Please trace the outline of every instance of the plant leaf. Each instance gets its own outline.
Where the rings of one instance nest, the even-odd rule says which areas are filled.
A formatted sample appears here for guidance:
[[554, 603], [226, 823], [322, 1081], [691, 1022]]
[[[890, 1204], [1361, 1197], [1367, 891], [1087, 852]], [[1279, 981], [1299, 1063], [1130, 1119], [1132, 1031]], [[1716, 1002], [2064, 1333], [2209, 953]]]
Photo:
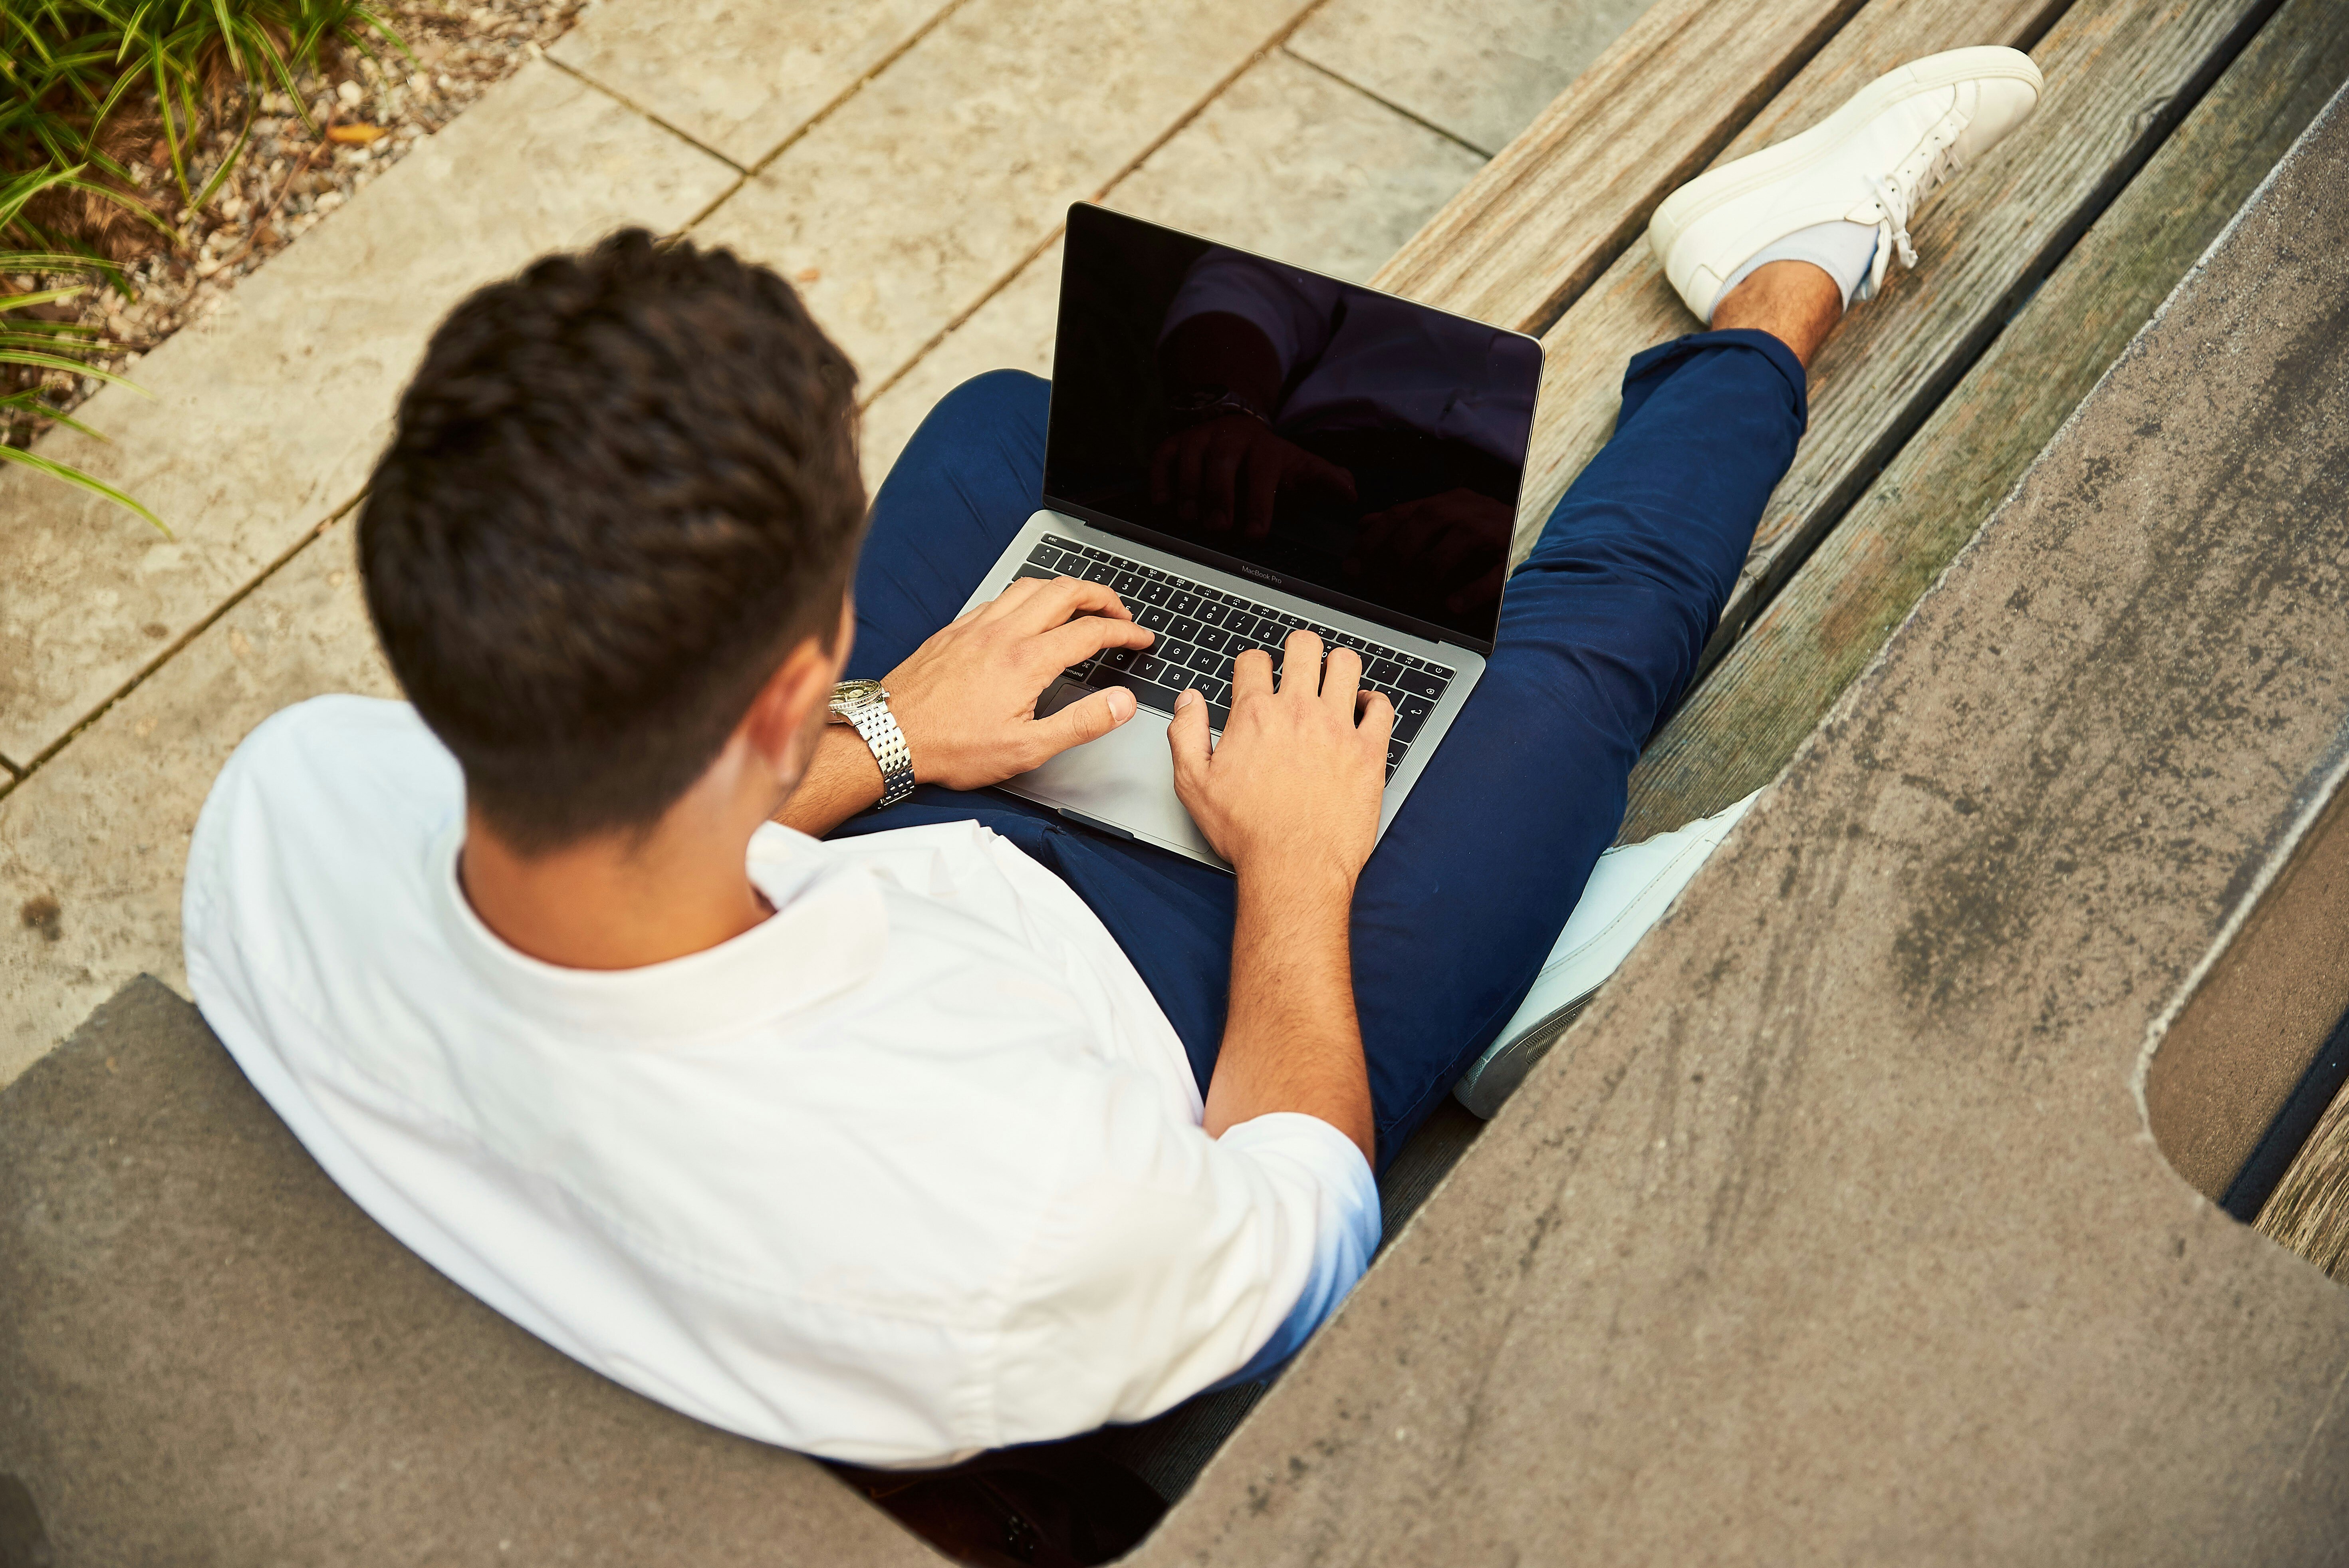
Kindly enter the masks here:
[[129, 494], [73, 466], [23, 449], [0, 445], [0, 460], [19, 463], [98, 495], [140, 515], [169, 539], [176, 537], [171, 531], [154, 513]]
[[62, 371], [77, 376], [90, 376], [109, 384], [120, 385], [151, 400], [152, 395], [120, 375], [97, 367], [54, 356], [15, 348], [0, 348], [0, 362]]

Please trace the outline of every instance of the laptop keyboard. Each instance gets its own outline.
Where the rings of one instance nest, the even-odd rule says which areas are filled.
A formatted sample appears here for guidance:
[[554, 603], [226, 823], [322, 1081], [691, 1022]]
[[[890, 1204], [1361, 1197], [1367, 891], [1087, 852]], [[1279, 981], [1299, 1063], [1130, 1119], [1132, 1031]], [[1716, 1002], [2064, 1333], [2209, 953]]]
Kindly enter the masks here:
[[1138, 624], [1158, 634], [1149, 649], [1113, 649], [1066, 673], [1092, 690], [1121, 686], [1133, 692], [1140, 705], [1171, 716], [1180, 691], [1196, 688], [1208, 702], [1211, 728], [1220, 732], [1228, 719], [1234, 659], [1251, 647], [1266, 650], [1278, 671], [1288, 634], [1300, 627], [1319, 636], [1326, 647], [1351, 647], [1363, 659], [1362, 685], [1382, 691], [1393, 704], [1397, 717], [1388, 750], [1387, 778], [1392, 779], [1456, 672], [1368, 639], [1134, 561], [1102, 549], [1047, 535], [1014, 578], [1069, 576], [1105, 584], [1127, 605]]

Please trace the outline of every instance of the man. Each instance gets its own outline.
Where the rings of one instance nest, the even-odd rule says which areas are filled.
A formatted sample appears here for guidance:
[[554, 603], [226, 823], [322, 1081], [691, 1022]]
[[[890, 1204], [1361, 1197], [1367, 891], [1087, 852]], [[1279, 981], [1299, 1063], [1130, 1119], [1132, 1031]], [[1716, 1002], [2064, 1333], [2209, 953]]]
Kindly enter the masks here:
[[[1221, 743], [1191, 695], [1169, 732], [1176, 787], [1237, 877], [1081, 829], [985, 788], [1131, 718], [1123, 691], [1035, 718], [1051, 675], [1101, 649], [1152, 641], [1104, 587], [1030, 581], [947, 623], [1039, 495], [1045, 387], [1030, 377], [984, 376], [945, 400], [866, 511], [856, 472], [850, 369], [773, 274], [634, 233], [481, 292], [443, 325], [404, 400], [358, 529], [370, 613], [413, 706], [337, 697], [300, 705], [257, 729], [222, 774], [192, 842], [184, 916], [197, 1000], [253, 1080], [342, 1187], [399, 1238], [484, 1301], [585, 1363], [676, 1408], [750, 1436], [862, 1464], [916, 1465], [1150, 1416], [1209, 1386], [1268, 1371], [1335, 1308], [1379, 1240], [1373, 1176], [1520, 999], [1618, 822], [1639, 746], [1684, 686], [1805, 424], [1805, 367], [1852, 297], [1879, 285], [1917, 198], [2030, 112], [2038, 75], [2011, 50], [1964, 50], [1895, 72], [1811, 133], [1700, 180], [1664, 205], [1653, 234], [1669, 275], [1710, 327], [1633, 360], [1616, 438], [1575, 483], [1504, 597], [1498, 645], [1481, 686], [1374, 852], [1389, 709], [1359, 694], [1356, 656], [1295, 631], [1278, 685], [1263, 654], [1243, 656]], [[884, 765], [860, 732], [824, 722], [836, 681], [878, 676], [920, 789], [883, 812]]]

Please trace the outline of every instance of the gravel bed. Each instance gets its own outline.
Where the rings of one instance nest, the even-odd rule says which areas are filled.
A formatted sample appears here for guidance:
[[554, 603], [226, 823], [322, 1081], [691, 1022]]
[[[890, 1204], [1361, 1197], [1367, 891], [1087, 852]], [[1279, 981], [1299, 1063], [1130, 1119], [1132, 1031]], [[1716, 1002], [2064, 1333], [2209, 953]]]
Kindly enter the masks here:
[[[483, 93], [559, 38], [578, 16], [585, 0], [492, 0], [478, 5], [411, 0], [383, 7], [381, 13], [409, 48], [406, 55], [378, 42], [377, 59], [352, 53], [326, 70], [297, 78], [311, 118], [305, 123], [293, 98], [278, 91], [263, 94], [245, 151], [202, 212], [190, 212], [178, 198], [166, 149], [160, 140], [132, 169], [150, 192], [171, 192], [157, 213], [174, 225], [172, 243], [127, 267], [131, 295], [103, 287], [58, 311], [104, 332], [114, 351], [96, 358], [98, 366], [136, 379], [136, 364], [178, 328], [216, 312], [235, 283], [339, 207]], [[243, 127], [248, 99], [232, 92], [214, 130], [190, 171], [189, 188], [201, 192]], [[50, 398], [70, 411], [102, 385], [93, 377], [49, 372]], [[29, 444], [48, 423], [7, 432], [11, 444]]]

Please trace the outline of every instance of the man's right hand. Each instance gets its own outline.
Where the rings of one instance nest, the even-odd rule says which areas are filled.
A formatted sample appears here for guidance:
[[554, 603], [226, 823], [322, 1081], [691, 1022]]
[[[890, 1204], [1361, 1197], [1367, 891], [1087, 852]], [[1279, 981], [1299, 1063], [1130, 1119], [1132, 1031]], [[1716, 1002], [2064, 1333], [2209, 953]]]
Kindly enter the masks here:
[[1349, 916], [1356, 881], [1374, 845], [1393, 711], [1382, 694], [1361, 695], [1359, 656], [1340, 647], [1324, 663], [1320, 639], [1298, 629], [1285, 642], [1282, 687], [1276, 692], [1269, 655], [1252, 649], [1236, 661], [1232, 712], [1220, 743], [1210, 750], [1206, 703], [1195, 692], [1185, 692], [1170, 730], [1176, 790], [1196, 823], [1237, 872], [1231, 984], [1225, 1035], [1206, 1099], [1204, 1127], [1212, 1137], [1267, 1114], [1291, 1112], [1317, 1116], [1345, 1135], [1375, 1164], [1374, 1115], [1352, 992]]
[[997, 598], [965, 614], [928, 639], [884, 680], [892, 713], [905, 735], [917, 781], [959, 789], [979, 789], [1030, 770], [1061, 752], [1107, 732], [1133, 716], [1135, 698], [1123, 689], [1094, 693], [1044, 719], [1035, 717], [1037, 701], [1061, 671], [1109, 648], [1148, 648], [1156, 635], [1136, 624], [1118, 597], [1106, 586], [1071, 577], [1017, 580]]
[[1284, 647], [1286, 677], [1276, 691], [1269, 655], [1251, 649], [1235, 662], [1231, 714], [1219, 744], [1210, 750], [1206, 705], [1193, 692], [1181, 699], [1169, 732], [1177, 794], [1216, 850], [1243, 874], [1278, 867], [1340, 877], [1350, 888], [1374, 846], [1394, 709], [1383, 694], [1361, 691], [1361, 659], [1352, 650], [1340, 647], [1324, 660], [1320, 638], [1302, 629], [1291, 632]]

